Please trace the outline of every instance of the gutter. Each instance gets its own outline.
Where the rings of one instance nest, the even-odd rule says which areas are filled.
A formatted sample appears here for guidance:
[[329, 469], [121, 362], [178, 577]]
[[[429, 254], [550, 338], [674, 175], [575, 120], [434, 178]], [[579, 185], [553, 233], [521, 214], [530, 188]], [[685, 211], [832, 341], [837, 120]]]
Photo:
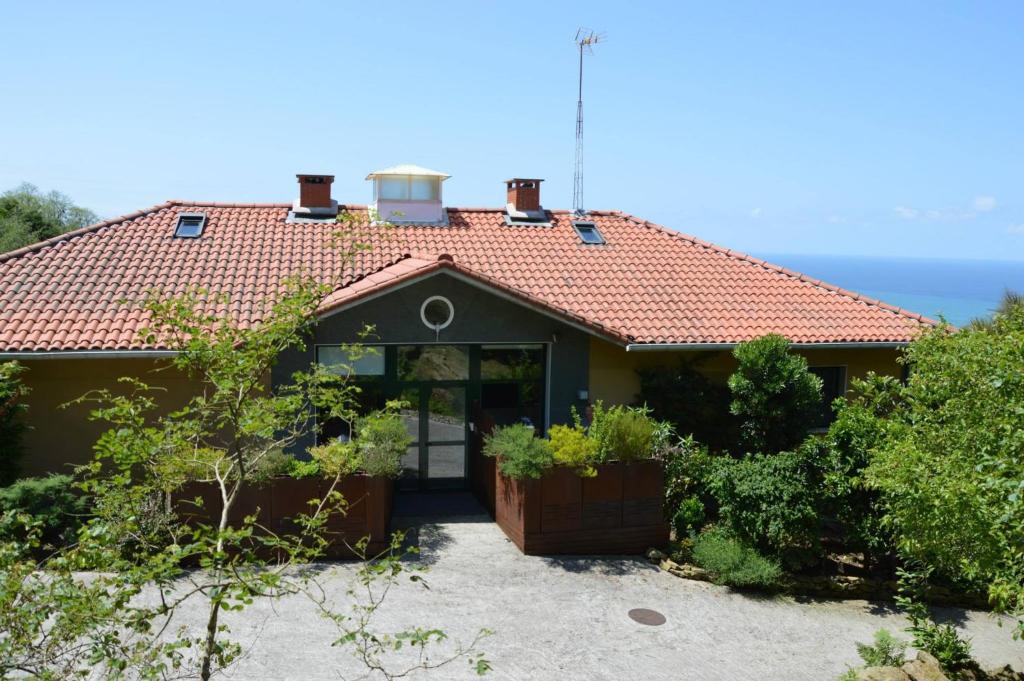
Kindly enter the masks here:
[[[730, 350], [735, 348], [739, 343], [642, 343], [626, 345], [626, 352], [675, 351], [691, 351]], [[791, 343], [790, 347], [796, 349], [869, 349], [902, 348], [908, 346], [910, 342], [874, 342], [867, 341], [863, 342], [817, 342]]]
[[114, 359], [129, 358], [133, 359], [154, 358], [167, 358], [176, 356], [180, 352], [167, 350], [79, 350], [75, 351], [46, 351], [12, 352], [0, 352], [0, 360], [10, 359], [25, 360], [71, 359]]

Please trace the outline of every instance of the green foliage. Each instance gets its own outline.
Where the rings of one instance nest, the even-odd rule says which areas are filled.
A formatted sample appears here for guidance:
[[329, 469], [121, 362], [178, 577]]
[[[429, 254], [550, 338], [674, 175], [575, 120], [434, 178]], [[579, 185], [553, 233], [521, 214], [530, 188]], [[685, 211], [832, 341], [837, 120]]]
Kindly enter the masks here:
[[589, 437], [581, 426], [552, 425], [549, 431], [550, 447], [554, 463], [571, 467], [582, 477], [591, 477], [596, 476], [597, 472], [593, 465], [597, 459], [598, 445], [595, 439]]
[[765, 553], [784, 559], [793, 566], [799, 566], [818, 554], [819, 522], [817, 491], [819, 486], [813, 467], [803, 451], [765, 455], [751, 455], [738, 460], [719, 458], [708, 480], [708, 489], [718, 502], [720, 522], [738, 538]]
[[927, 583], [933, 570], [929, 567], [915, 566], [912, 570], [899, 570], [899, 595], [895, 600], [902, 607], [911, 623], [906, 632], [911, 634], [914, 647], [927, 652], [934, 656], [947, 673], [953, 673], [972, 666], [973, 661], [970, 641], [961, 638], [955, 627], [949, 624], [940, 625], [934, 622], [924, 602], [924, 595]]
[[75, 486], [74, 479], [66, 475], [51, 475], [47, 477], [22, 479], [9, 486], [0, 488], [0, 509], [11, 512], [6, 525], [0, 523], [0, 539], [18, 539], [23, 541], [28, 538], [17, 534], [23, 527], [23, 521], [14, 522], [17, 515], [27, 516], [31, 522], [37, 524], [39, 548], [44, 551], [51, 551], [73, 542], [78, 529], [84, 521], [89, 510], [89, 501]]
[[857, 643], [856, 647], [859, 655], [867, 667], [876, 667], [887, 666], [900, 667], [904, 662], [907, 643], [895, 637], [892, 633], [885, 629], [880, 629], [874, 633], [874, 644]]
[[997, 315], [991, 324], [956, 331], [942, 327], [930, 330], [909, 347], [905, 358], [911, 369], [908, 385], [890, 389], [893, 410], [877, 422], [878, 440], [872, 448], [872, 461], [865, 473], [866, 480], [883, 495], [887, 525], [895, 534], [899, 551], [906, 560], [935, 568], [936, 574], [952, 581], [987, 589], [994, 609], [1018, 616], [1019, 633], [1024, 632], [1024, 427], [1024, 371], [1024, 308], [1012, 305], [1006, 315]]
[[884, 509], [880, 493], [869, 485], [865, 477], [865, 471], [871, 462], [873, 450], [881, 444], [883, 434], [879, 426], [879, 419], [887, 417], [898, 405], [899, 382], [894, 378], [871, 373], [863, 380], [853, 381], [853, 397], [837, 400], [835, 418], [826, 437], [818, 441], [808, 442], [807, 447], [822, 470], [822, 513], [840, 522], [844, 529], [845, 544], [848, 550], [863, 552], [868, 561], [880, 562], [895, 552], [891, 529], [884, 523]]
[[34, 186], [27, 183], [0, 195], [0, 253], [6, 252], [50, 238], [70, 230], [97, 222], [99, 218], [91, 211], [74, 205], [70, 198], [56, 191], [44, 195]]
[[683, 498], [672, 518], [672, 525], [675, 530], [677, 536], [681, 537], [698, 530], [703, 526], [706, 516], [705, 507], [701, 499], [695, 496]]
[[679, 509], [686, 499], [695, 496], [701, 498], [705, 507], [710, 499], [707, 493], [707, 480], [713, 470], [716, 457], [709, 455], [707, 447], [699, 443], [691, 436], [687, 436], [671, 447], [665, 449], [662, 454], [665, 467], [666, 509]]
[[657, 419], [670, 422], [680, 435], [690, 436], [716, 451], [729, 450], [736, 441], [735, 422], [729, 411], [730, 395], [728, 386], [723, 383], [713, 381], [699, 371], [700, 365], [713, 355], [709, 354], [688, 360], [682, 359], [675, 367], [663, 366], [638, 370], [640, 381], [639, 402], [651, 408], [653, 416]]
[[533, 427], [518, 424], [497, 428], [484, 439], [484, 453], [489, 456], [499, 457], [499, 469], [505, 475], [513, 479], [540, 478], [544, 471], [554, 464], [550, 443], [546, 440], [535, 437]]
[[821, 402], [821, 380], [807, 370], [807, 361], [802, 357], [790, 352], [788, 340], [781, 335], [772, 334], [738, 345], [733, 353], [739, 365], [728, 381], [732, 396], [730, 411], [738, 419], [740, 442], [746, 451], [770, 454], [794, 448], [806, 438]]
[[694, 561], [701, 567], [708, 571], [716, 583], [741, 588], [773, 588], [779, 585], [783, 572], [777, 562], [760, 554], [721, 528], [713, 527], [701, 533], [695, 540], [692, 552]]
[[21, 375], [25, 370], [24, 366], [16, 362], [2, 362], [0, 366], [0, 486], [8, 485], [18, 477], [19, 462], [23, 454], [21, 439], [24, 429], [21, 416], [28, 407], [24, 401], [29, 389], [21, 381]]
[[664, 434], [659, 424], [648, 413], [647, 409], [617, 405], [607, 409], [599, 401], [594, 404], [591, 424], [588, 430], [588, 435], [596, 441], [598, 449], [597, 458], [602, 462], [617, 460], [625, 463], [649, 459], [655, 456]]
[[401, 471], [401, 457], [406, 454], [408, 446], [413, 442], [398, 412], [403, 404], [395, 402], [388, 405], [387, 409], [373, 412], [356, 420], [356, 444], [361, 460], [361, 468], [367, 475], [393, 478], [397, 478]]

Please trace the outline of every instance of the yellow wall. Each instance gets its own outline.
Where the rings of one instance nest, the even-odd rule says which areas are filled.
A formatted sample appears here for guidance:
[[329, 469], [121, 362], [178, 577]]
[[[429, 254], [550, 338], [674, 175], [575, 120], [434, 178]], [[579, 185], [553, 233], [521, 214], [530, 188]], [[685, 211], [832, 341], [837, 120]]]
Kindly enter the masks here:
[[21, 462], [23, 475], [39, 475], [51, 472], [67, 472], [71, 464], [83, 464], [92, 458], [92, 445], [108, 425], [88, 420], [88, 415], [93, 407], [82, 405], [60, 408], [64, 404], [90, 391], [104, 388], [126, 390], [117, 384], [117, 377], [131, 376], [167, 391], [155, 394], [157, 401], [168, 410], [181, 406], [193, 392], [193, 384], [180, 374], [170, 369], [159, 369], [167, 366], [166, 360], [142, 359], [42, 359], [21, 361], [28, 369], [23, 375], [25, 383], [31, 390], [27, 400], [29, 407], [25, 420], [28, 427], [24, 440], [25, 455]]
[[[602, 400], [607, 404], [628, 404], [634, 400], [640, 388], [637, 370], [643, 368], [654, 368], [662, 366], [675, 366], [681, 358], [707, 357], [699, 369], [711, 378], [724, 382], [736, 367], [730, 351], [695, 352], [691, 351], [626, 352], [623, 348], [593, 337], [590, 348], [590, 400]], [[890, 348], [860, 349], [799, 349], [799, 354], [805, 356], [811, 366], [847, 366], [847, 381], [865, 376], [869, 371], [900, 377], [903, 368], [896, 362], [898, 350]]]

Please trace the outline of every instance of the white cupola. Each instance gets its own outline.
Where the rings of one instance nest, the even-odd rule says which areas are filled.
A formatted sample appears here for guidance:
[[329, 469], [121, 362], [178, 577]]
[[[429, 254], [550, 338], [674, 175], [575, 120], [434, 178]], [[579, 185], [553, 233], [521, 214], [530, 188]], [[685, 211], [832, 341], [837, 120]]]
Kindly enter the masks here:
[[379, 220], [396, 223], [443, 224], [447, 222], [447, 216], [442, 203], [442, 183], [451, 176], [444, 173], [409, 164], [403, 164], [370, 173], [365, 179], [373, 181], [373, 201], [372, 208]]

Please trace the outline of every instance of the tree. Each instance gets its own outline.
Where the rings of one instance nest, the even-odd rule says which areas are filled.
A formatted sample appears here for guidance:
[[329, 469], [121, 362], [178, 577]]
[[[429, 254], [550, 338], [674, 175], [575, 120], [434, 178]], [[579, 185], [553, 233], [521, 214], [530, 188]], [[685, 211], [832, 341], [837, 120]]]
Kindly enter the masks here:
[[[151, 321], [144, 341], [178, 350], [171, 365], [194, 379], [202, 388], [185, 406], [165, 416], [157, 416], [157, 392], [138, 380], [122, 379], [127, 391], [97, 391], [81, 399], [97, 405], [94, 416], [113, 425], [96, 443], [96, 460], [85, 470], [84, 488], [93, 496], [94, 512], [79, 533], [78, 543], [41, 560], [33, 557], [39, 546], [39, 527], [31, 518], [5, 513], [3, 523], [22, 525], [21, 540], [0, 542], [0, 631], [12, 632], [0, 640], [0, 676], [18, 671], [42, 678], [67, 678], [99, 664], [107, 677], [161, 678], [169, 675], [208, 678], [237, 659], [242, 651], [220, 618], [225, 611], [243, 610], [255, 600], [305, 594], [342, 629], [338, 644], [353, 646], [357, 656], [387, 678], [384, 654], [410, 644], [422, 651], [444, 640], [443, 631], [416, 628], [392, 634], [371, 631], [371, 621], [390, 585], [406, 572], [398, 534], [386, 555], [370, 556], [359, 576], [362, 591], [371, 592], [368, 584], [380, 579], [385, 585], [369, 603], [356, 604], [349, 615], [334, 613], [333, 604], [324, 601], [314, 573], [291, 568], [318, 558], [326, 546], [325, 523], [332, 514], [345, 513], [345, 501], [335, 489], [347, 469], [326, 455], [320, 462], [330, 484], [322, 498], [311, 499], [308, 513], [295, 517], [296, 531], [279, 535], [257, 525], [256, 516], [239, 519], [232, 513], [241, 492], [259, 476], [260, 465], [308, 432], [314, 407], [325, 407], [333, 415], [354, 418], [356, 385], [317, 366], [294, 374], [290, 383], [272, 387], [265, 379], [280, 352], [303, 343], [326, 288], [314, 281], [292, 280], [259, 324], [245, 328], [204, 311], [224, 299], [193, 292], [170, 300], [153, 293], [146, 305]], [[214, 523], [185, 522], [159, 501], [189, 479], [210, 483], [221, 499]], [[435, 661], [424, 654], [396, 675], [436, 666], [452, 659], [468, 658], [481, 674], [490, 667], [474, 648], [478, 639]], [[199, 631], [173, 626], [176, 611], [204, 607], [206, 626]], [[96, 571], [83, 577], [81, 569]]]
[[790, 352], [788, 339], [776, 334], [771, 334], [739, 344], [733, 353], [739, 365], [727, 382], [733, 395], [729, 410], [739, 420], [740, 442], [746, 451], [771, 454], [794, 448], [805, 439], [822, 398], [820, 379], [809, 372], [805, 358]]
[[69, 197], [55, 190], [43, 195], [34, 185], [26, 183], [0, 196], [0, 253], [8, 252], [27, 245], [57, 236], [67, 231], [100, 221], [98, 216], [90, 210], [75, 205]]
[[25, 427], [20, 417], [27, 408], [24, 399], [28, 393], [28, 389], [21, 380], [21, 374], [25, 371], [25, 367], [17, 362], [2, 362], [0, 366], [0, 487], [11, 484], [17, 477], [19, 469], [19, 461], [23, 453], [21, 438]]
[[995, 609], [1018, 616], [1020, 633], [1024, 631], [1024, 400], [1024, 306], [1011, 306], [1006, 314], [997, 314], [989, 325], [975, 325], [959, 331], [944, 325], [929, 331], [909, 346], [905, 359], [911, 369], [907, 386], [892, 385], [894, 411], [878, 421], [879, 440], [872, 450], [872, 460], [865, 473], [867, 481], [883, 495], [887, 523], [894, 532], [901, 557], [908, 563], [920, 564], [946, 578], [986, 589]]

